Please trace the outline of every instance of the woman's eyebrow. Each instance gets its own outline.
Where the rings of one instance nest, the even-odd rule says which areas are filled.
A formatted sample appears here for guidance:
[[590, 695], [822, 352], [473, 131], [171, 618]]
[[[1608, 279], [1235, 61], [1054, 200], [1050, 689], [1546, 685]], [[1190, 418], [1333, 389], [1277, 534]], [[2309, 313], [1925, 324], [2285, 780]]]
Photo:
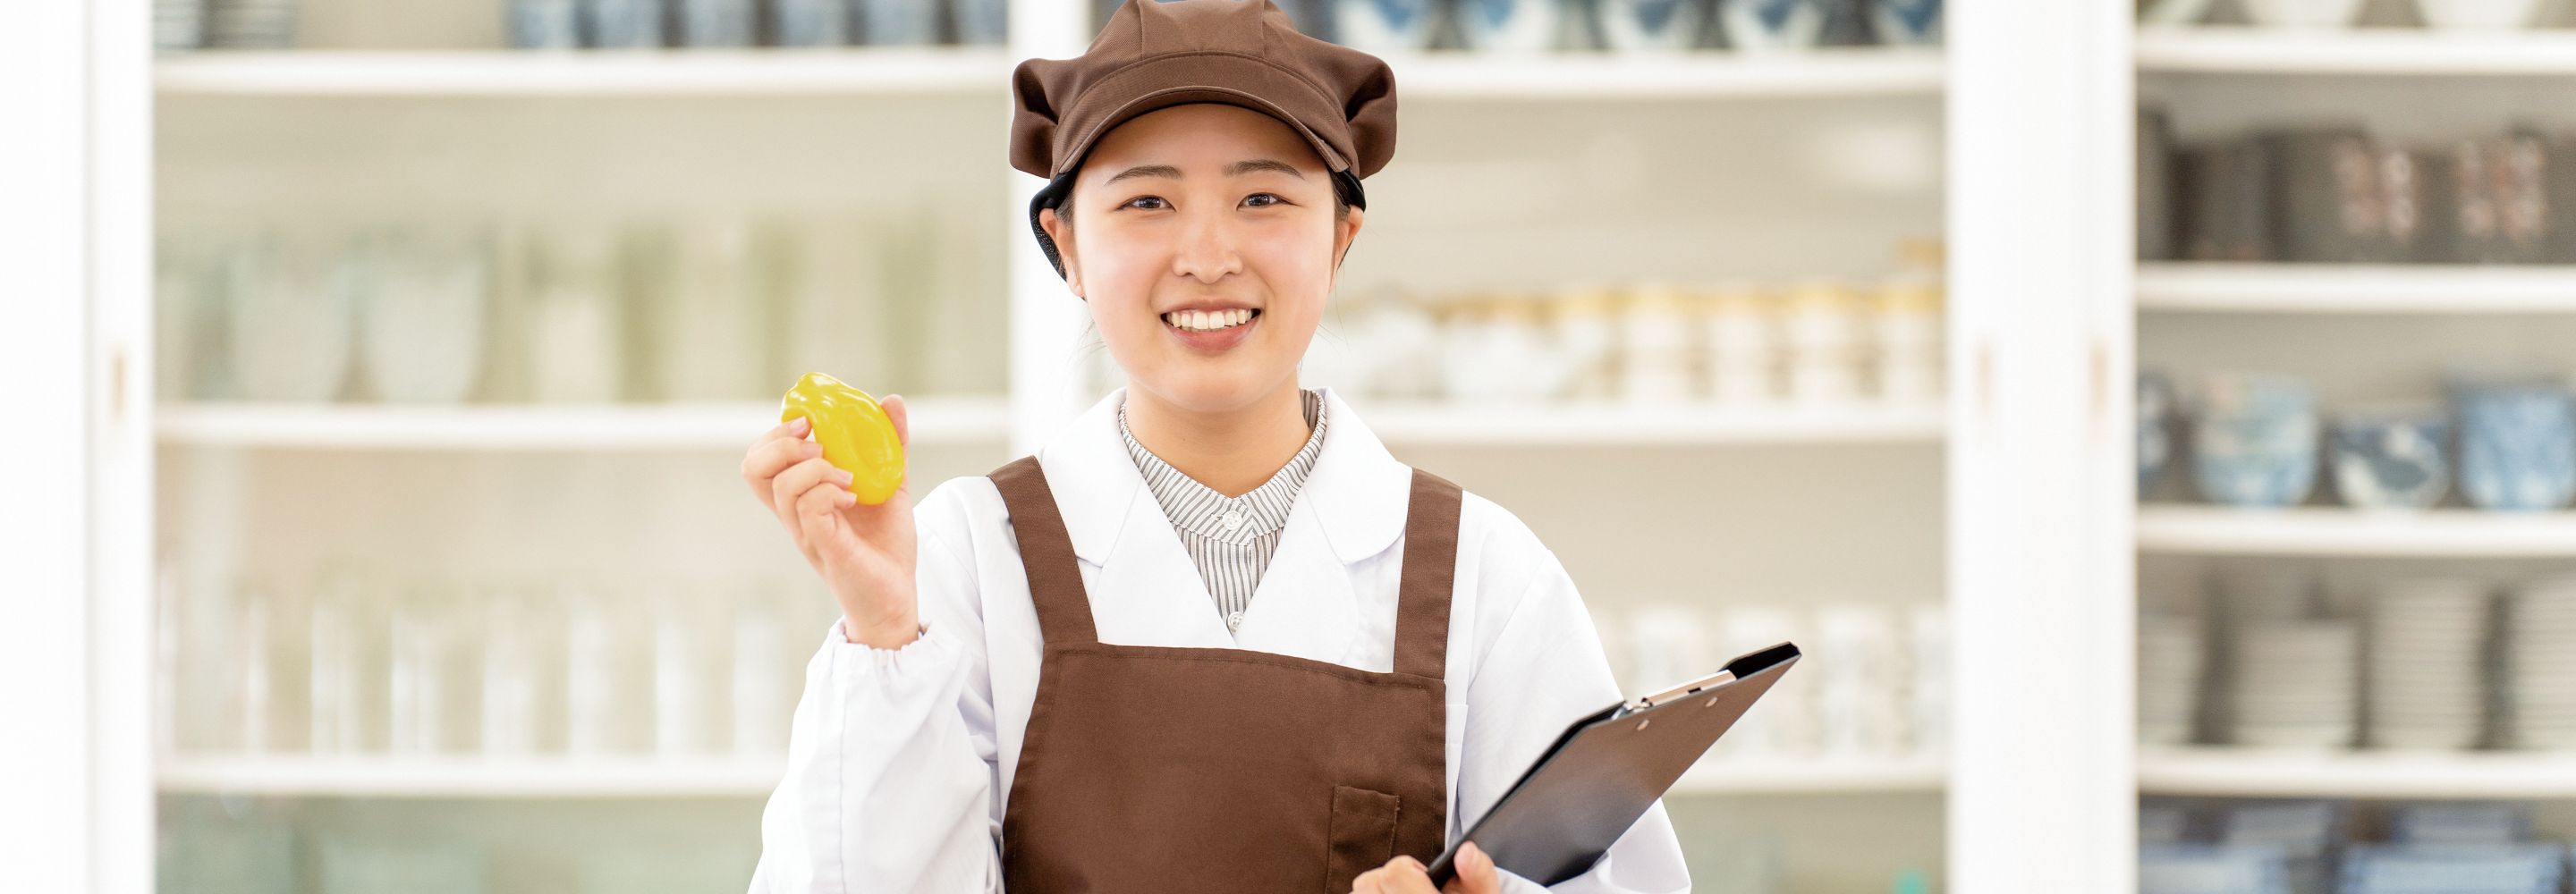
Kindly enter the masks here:
[[[1233, 177], [1259, 171], [1274, 171], [1304, 180], [1302, 173], [1295, 167], [1285, 162], [1273, 159], [1250, 159], [1232, 163], [1225, 171], [1226, 176]], [[1181, 179], [1183, 175], [1179, 168], [1169, 165], [1153, 164], [1139, 166], [1122, 171], [1106, 180], [1103, 185], [1113, 184], [1123, 180], [1139, 177], [1156, 177], [1174, 179]]]

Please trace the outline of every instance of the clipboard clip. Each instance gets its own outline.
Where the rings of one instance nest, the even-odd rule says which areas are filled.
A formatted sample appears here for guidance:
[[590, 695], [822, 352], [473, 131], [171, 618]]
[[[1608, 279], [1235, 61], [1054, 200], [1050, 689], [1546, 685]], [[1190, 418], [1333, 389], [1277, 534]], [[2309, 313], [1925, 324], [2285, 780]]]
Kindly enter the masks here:
[[1624, 704], [1623, 714], [1632, 714], [1693, 695], [1734, 681], [1736, 677], [1731, 670], [1721, 670], [1713, 674], [1678, 685], [1659, 692], [1633, 699]]

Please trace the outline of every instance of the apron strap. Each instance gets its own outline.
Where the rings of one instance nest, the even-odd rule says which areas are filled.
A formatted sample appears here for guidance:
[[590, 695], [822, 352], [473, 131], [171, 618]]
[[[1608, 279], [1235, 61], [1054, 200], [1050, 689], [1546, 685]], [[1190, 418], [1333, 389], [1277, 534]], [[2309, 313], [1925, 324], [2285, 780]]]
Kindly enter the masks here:
[[1395, 671], [1436, 680], [1444, 679], [1462, 493], [1458, 485], [1419, 468], [1413, 470], [1402, 559], [1395, 643]]
[[989, 475], [1007, 506], [1045, 643], [1089, 643], [1098, 641], [1093, 616], [1082, 582], [1079, 565], [1068, 534], [1036, 456], [1027, 456], [1006, 464]]

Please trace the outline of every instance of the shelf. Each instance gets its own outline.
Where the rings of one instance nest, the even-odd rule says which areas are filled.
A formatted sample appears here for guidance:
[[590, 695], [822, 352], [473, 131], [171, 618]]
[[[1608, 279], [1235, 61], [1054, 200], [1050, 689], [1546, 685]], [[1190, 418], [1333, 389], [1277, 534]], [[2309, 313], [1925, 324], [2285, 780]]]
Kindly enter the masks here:
[[155, 88], [162, 94], [351, 96], [448, 96], [850, 94], [926, 95], [990, 93], [997, 101], [1007, 90], [1013, 61], [1001, 47], [839, 49], [835, 50], [502, 51], [211, 51], [165, 58], [155, 63]]
[[[544, 757], [496, 761], [467, 757], [416, 758], [362, 757], [310, 759], [283, 755], [171, 758], [161, 763], [157, 787], [165, 793], [308, 797], [467, 798], [506, 799], [653, 797], [764, 797], [774, 789], [784, 770], [779, 760], [721, 757], [686, 759]], [[1677, 794], [1795, 794], [1937, 792], [1945, 786], [1944, 767], [1932, 759], [1731, 759], [1716, 756], [1695, 767], [1672, 790]]]
[[1940, 406], [1853, 406], [1767, 409], [1718, 408], [1707, 405], [1643, 406], [1580, 403], [1483, 405], [1430, 402], [1371, 402], [1361, 407], [1374, 433], [1387, 442], [1408, 445], [1470, 446], [1657, 445], [1808, 443], [1937, 443], [1944, 437], [1947, 416]]
[[1404, 99], [1662, 99], [1666, 98], [1939, 95], [1946, 80], [1944, 57], [1939, 49], [1893, 48], [1852, 48], [1749, 55], [1715, 52], [1653, 56], [1621, 56], [1578, 54], [1517, 58], [1437, 53], [1387, 56]]
[[2135, 282], [2138, 309], [2149, 311], [2295, 313], [2576, 313], [2576, 266], [2378, 265], [2270, 264], [2178, 262], [2141, 264]]
[[2388, 557], [2531, 557], [2576, 556], [2576, 512], [2517, 514], [2468, 509], [2441, 509], [2418, 514], [2378, 514], [2337, 507], [2303, 507], [2275, 510], [2245, 510], [2199, 505], [2141, 506], [2135, 529], [2140, 551], [2169, 554]]
[[2576, 32], [2553, 30], [2461, 32], [2408, 29], [2362, 29], [2299, 31], [2248, 28], [2144, 29], [2136, 37], [2134, 56], [2142, 73], [2223, 73], [2384, 75], [2576, 75]]
[[158, 789], [164, 793], [276, 796], [332, 796], [418, 798], [766, 797], [783, 775], [783, 760], [723, 757], [671, 759], [552, 756], [498, 761], [467, 757], [357, 757], [313, 759], [291, 756], [165, 758], [157, 770]]
[[[824, 50], [512, 51], [212, 51], [166, 58], [155, 65], [156, 89], [165, 94], [392, 96], [396, 95], [1005, 94], [1016, 61], [1001, 47]], [[1945, 79], [1940, 50], [1867, 48], [1743, 56], [1723, 52], [1644, 57], [1575, 54], [1522, 58], [1436, 53], [1388, 56], [1406, 98], [1583, 99], [1939, 94]]]
[[2138, 783], [2141, 794], [2162, 795], [2278, 797], [2576, 799], [2576, 753], [2462, 752], [2305, 752], [2203, 747], [2141, 750], [2138, 761]]
[[1894, 758], [1736, 758], [1720, 754], [1703, 759], [1678, 781], [1670, 792], [1681, 795], [1938, 793], [1946, 788], [1946, 767], [1938, 759], [1922, 757]]
[[[778, 421], [775, 402], [699, 404], [565, 405], [458, 405], [438, 406], [216, 403], [168, 406], [160, 410], [157, 430], [162, 443], [198, 446], [346, 449], [568, 451], [741, 449]], [[909, 426], [923, 444], [999, 442], [1007, 437], [1007, 399], [995, 397], [945, 397], [909, 402]]]

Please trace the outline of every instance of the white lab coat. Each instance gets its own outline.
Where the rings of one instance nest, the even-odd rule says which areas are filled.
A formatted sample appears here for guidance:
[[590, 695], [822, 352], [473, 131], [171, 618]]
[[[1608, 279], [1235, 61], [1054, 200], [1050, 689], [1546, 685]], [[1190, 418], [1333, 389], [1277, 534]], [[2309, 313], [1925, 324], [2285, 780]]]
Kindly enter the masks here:
[[[953, 478], [916, 505], [923, 637], [892, 651], [850, 643], [836, 624], [807, 668], [805, 691], [794, 714], [785, 776], [765, 808], [752, 894], [850, 894], [1001, 891], [997, 841], [1039, 675], [1041, 634], [1004, 504], [988, 477]], [[1390, 671], [1410, 468], [1392, 457], [1349, 405], [1327, 389], [1330, 430], [1238, 630], [1229, 634], [1184, 548], [1132, 462], [1115, 422], [1123, 391], [1105, 397], [1038, 452], [1076, 553], [1103, 643], [1245, 649], [1298, 656], [1379, 672]], [[1567, 723], [1620, 698], [1589, 615], [1561, 563], [1518, 518], [1471, 492], [1462, 503], [1446, 674], [1449, 841], [1485, 812]], [[1690, 887], [1678, 840], [1659, 802], [1586, 874], [1548, 890], [1506, 873], [1506, 892], [1685, 892]]]

